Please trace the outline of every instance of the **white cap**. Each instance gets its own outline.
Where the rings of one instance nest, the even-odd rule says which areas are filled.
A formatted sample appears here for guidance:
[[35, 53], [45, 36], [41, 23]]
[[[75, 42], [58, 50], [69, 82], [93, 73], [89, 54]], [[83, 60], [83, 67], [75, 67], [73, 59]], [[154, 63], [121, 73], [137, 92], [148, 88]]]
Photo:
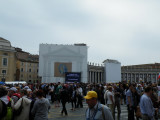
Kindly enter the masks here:
[[13, 87], [8, 90], [11, 90], [15, 92], [18, 90], [14, 87]]
[[27, 89], [28, 92], [33, 91], [31, 89]]
[[24, 89], [29, 89], [29, 87], [27, 86], [25, 86]]

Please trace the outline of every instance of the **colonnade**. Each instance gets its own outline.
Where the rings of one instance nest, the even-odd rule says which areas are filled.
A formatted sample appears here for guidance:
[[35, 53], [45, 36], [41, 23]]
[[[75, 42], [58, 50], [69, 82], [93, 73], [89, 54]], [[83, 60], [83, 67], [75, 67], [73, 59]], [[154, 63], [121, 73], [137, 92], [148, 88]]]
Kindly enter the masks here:
[[88, 82], [91, 83], [104, 83], [104, 72], [100, 71], [89, 71], [88, 74]]
[[157, 82], [157, 77], [158, 79], [159, 73], [158, 72], [144, 73], [134, 72], [130, 73], [132, 72], [122, 72], [121, 76], [123, 81], [132, 82], [141, 82], [139, 81], [146, 82]]

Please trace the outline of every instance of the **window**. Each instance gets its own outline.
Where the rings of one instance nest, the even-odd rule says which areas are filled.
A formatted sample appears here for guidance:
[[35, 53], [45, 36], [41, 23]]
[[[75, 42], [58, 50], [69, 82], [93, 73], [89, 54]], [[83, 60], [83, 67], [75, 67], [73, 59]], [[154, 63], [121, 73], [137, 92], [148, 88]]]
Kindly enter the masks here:
[[23, 62], [21, 64], [23, 67]]
[[21, 68], [21, 72], [23, 72], [23, 68]]
[[2, 61], [3, 66], [7, 66], [8, 60], [7, 58], [3, 58]]
[[3, 55], [8, 56], [8, 53], [3, 53]]
[[38, 74], [38, 70], [37, 68], [37, 72]]
[[2, 70], [2, 74], [6, 74], [6, 70]]
[[29, 75], [29, 78], [31, 78], [31, 75]]
[[29, 69], [29, 72], [31, 72], [31, 69]]
[[21, 78], [23, 78], [23, 74], [21, 74]]

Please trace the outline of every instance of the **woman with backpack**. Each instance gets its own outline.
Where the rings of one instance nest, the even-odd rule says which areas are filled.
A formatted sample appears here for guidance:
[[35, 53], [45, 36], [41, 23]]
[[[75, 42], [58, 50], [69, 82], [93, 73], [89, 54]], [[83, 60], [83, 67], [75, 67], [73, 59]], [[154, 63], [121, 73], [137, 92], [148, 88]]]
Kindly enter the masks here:
[[8, 91], [5, 87], [1, 86], [0, 89], [0, 120], [12, 120], [13, 119], [12, 108], [13, 104], [14, 104], [10, 97], [6, 94], [8, 94]]
[[14, 106], [14, 120], [29, 120], [29, 116], [30, 110], [31, 100], [27, 98], [27, 90], [24, 89], [20, 91], [21, 98], [18, 100]]

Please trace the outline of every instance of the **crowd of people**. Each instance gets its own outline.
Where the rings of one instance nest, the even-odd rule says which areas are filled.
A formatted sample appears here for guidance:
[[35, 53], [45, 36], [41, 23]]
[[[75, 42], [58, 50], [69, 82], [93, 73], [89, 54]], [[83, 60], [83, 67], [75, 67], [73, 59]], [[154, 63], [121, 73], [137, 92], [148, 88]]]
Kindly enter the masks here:
[[54, 104], [54, 108], [62, 106], [61, 114], [67, 116], [68, 114], [66, 106], [67, 102], [71, 104], [71, 110], [74, 111], [78, 108], [83, 108], [83, 103], [85, 99], [88, 106], [85, 114], [86, 116], [86, 120], [90, 120], [94, 119], [101, 120], [115, 120], [115, 109], [117, 109], [117, 120], [121, 120], [121, 105], [125, 104], [127, 108], [128, 112], [128, 120], [134, 120], [136, 115], [136, 119], [151, 120], [158, 119], [159, 112], [160, 94], [160, 84], [152, 83], [131, 83], [129, 84], [120, 82], [120, 83], [97, 84], [81, 83], [63, 83], [57, 82], [59, 83], [41, 84], [28, 84], [0, 85], [0, 120], [48, 120], [48, 114], [50, 110], [51, 104]]

